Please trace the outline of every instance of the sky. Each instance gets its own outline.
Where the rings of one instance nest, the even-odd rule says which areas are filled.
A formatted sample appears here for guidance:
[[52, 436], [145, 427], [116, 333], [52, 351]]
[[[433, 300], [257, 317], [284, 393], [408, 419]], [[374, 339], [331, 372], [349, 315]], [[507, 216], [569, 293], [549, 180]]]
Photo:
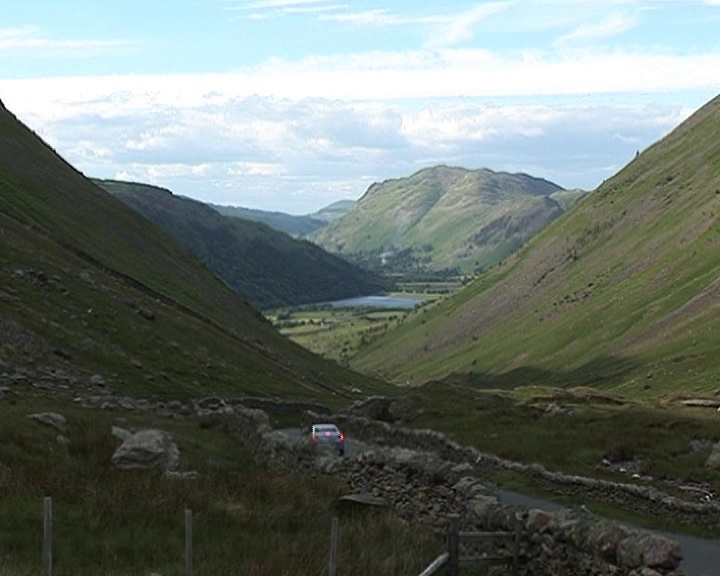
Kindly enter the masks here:
[[593, 189], [720, 92], [720, 0], [54, 0], [0, 0], [0, 101], [86, 176], [150, 183], [204, 202], [307, 215], [341, 199], [359, 199], [372, 183], [408, 176], [420, 169], [440, 164], [531, 174], [567, 188]]

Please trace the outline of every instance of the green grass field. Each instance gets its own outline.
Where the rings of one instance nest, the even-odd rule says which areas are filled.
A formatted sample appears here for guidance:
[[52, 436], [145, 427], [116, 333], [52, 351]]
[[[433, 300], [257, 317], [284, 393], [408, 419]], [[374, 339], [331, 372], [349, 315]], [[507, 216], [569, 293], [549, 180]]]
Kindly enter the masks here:
[[[249, 453], [219, 429], [193, 420], [168, 419], [141, 413], [116, 413], [83, 409], [72, 403], [13, 395], [13, 403], [0, 403], [0, 460], [11, 470], [0, 477], [0, 575], [42, 574], [43, 500], [47, 495], [53, 497], [54, 573], [58, 576], [184, 574], [185, 536], [185, 509], [193, 511], [194, 574], [207, 576], [238, 574], [254, 576], [311, 575], [326, 573], [329, 558], [331, 519], [340, 517], [338, 576], [367, 573], [387, 575], [419, 573], [443, 546], [432, 534], [421, 527], [406, 527], [389, 512], [366, 515], [339, 513], [334, 504], [347, 488], [335, 477], [274, 473], [254, 461]], [[181, 450], [182, 469], [200, 472], [197, 480], [170, 479], [154, 472], [113, 470], [109, 459], [120, 442], [110, 434], [112, 425], [162, 428], [172, 433]], [[69, 421], [67, 446], [56, 441], [57, 431], [25, 418], [38, 409], [60, 411]]]

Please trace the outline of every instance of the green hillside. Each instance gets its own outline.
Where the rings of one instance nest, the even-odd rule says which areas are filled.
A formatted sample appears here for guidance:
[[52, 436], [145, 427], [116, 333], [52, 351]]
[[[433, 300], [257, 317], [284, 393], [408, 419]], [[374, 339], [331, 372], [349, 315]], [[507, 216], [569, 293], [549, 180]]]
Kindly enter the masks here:
[[592, 385], [642, 397], [674, 392], [715, 391], [720, 388], [720, 143], [720, 98], [716, 98], [542, 231], [511, 258], [497, 266], [461, 292], [436, 307], [420, 311], [393, 334], [371, 345], [351, 365], [367, 372], [377, 372], [400, 381], [419, 382], [450, 377], [485, 386], [511, 387], [533, 383], [559, 386]]
[[336, 256], [331, 255], [309, 242], [297, 240], [262, 223], [223, 215], [205, 204], [188, 198], [175, 196], [170, 191], [148, 185], [98, 179], [98, 184], [116, 197], [142, 214], [156, 225], [192, 251], [206, 266], [255, 307], [265, 309], [335, 300], [383, 292], [391, 288], [391, 281], [371, 272], [363, 270]]
[[3, 371], [61, 383], [69, 395], [89, 387], [88, 380], [105, 381], [106, 389], [122, 393], [172, 397], [197, 396], [213, 392], [228, 394], [266, 394], [324, 398], [330, 394], [339, 399], [350, 389], [375, 390], [384, 387], [312, 355], [280, 336], [266, 320], [179, 244], [74, 169], [0, 105], [0, 355]]
[[372, 186], [345, 216], [330, 223], [309, 237], [328, 251], [344, 255], [373, 269], [380, 268], [395, 273], [406, 274], [419, 271], [446, 271], [469, 273], [486, 269], [505, 258], [560, 214], [563, 209], [550, 195], [562, 189], [552, 183], [522, 174], [497, 173], [486, 169], [478, 170], [440, 166], [422, 170], [407, 178], [389, 180]]

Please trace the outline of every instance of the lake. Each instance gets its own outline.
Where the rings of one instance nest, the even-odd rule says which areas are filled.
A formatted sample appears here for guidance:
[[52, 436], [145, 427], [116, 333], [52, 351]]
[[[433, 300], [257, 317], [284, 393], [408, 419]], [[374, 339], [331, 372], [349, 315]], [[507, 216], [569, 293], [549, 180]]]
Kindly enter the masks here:
[[392, 296], [365, 296], [329, 302], [325, 303], [335, 308], [352, 307], [365, 307], [395, 309], [412, 309], [424, 302], [424, 299], [418, 298]]

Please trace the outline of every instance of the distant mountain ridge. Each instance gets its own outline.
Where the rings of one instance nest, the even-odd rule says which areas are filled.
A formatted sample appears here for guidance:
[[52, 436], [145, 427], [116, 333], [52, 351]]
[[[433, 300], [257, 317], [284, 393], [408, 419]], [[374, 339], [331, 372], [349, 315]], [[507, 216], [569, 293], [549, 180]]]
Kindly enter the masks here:
[[563, 191], [561, 187], [546, 180], [523, 174], [511, 174], [484, 169], [472, 170], [457, 167], [438, 166], [421, 170], [406, 178], [393, 179], [372, 185], [348, 213], [309, 235], [310, 239], [326, 249], [374, 269], [384, 269], [395, 272], [451, 270], [466, 273], [482, 271], [506, 257], [563, 212], [563, 207], [552, 196]]
[[[338, 257], [325, 252], [314, 244], [293, 238], [263, 223], [232, 216], [224, 216], [222, 212], [198, 201], [174, 195], [169, 191], [149, 185], [108, 180], [96, 180], [98, 184], [116, 197], [142, 214], [160, 228], [190, 249], [193, 253], [232, 288], [259, 309], [265, 309], [335, 300], [384, 292], [392, 287], [391, 281], [371, 272], [361, 269]], [[232, 214], [243, 212], [232, 210]]]
[[351, 200], [340, 200], [314, 213], [298, 216], [276, 211], [267, 211], [234, 206], [207, 204], [222, 214], [263, 223], [275, 229], [296, 237], [306, 236], [323, 227], [329, 222], [344, 215], [355, 203]]

